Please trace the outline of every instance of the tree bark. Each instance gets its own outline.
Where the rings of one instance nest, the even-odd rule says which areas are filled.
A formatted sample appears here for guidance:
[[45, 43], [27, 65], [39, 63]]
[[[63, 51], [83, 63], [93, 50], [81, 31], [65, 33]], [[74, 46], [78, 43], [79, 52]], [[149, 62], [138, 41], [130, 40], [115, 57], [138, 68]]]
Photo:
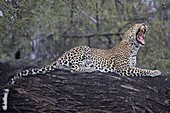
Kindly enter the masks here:
[[[61, 70], [58, 70], [42, 75], [36, 75], [22, 78], [22, 79], [17, 81], [16, 85], [9, 86], [11, 91], [9, 95], [9, 100], [7, 113], [73, 113], [77, 112], [82, 113], [146, 113], [159, 113], [161, 112], [166, 113], [170, 112], [170, 75], [163, 75], [155, 78], [149, 77], [121, 77], [114, 73], [101, 73], [97, 72], [91, 73], [73, 74], [69, 72]], [[8, 77], [15, 73], [17, 69], [6, 64], [0, 63], [0, 72], [1, 90], [10, 78]]]

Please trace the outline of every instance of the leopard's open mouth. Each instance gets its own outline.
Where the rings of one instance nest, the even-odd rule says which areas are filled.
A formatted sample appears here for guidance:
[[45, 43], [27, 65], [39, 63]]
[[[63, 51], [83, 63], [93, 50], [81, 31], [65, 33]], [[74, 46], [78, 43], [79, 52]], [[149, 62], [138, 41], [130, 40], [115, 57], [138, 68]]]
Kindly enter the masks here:
[[144, 41], [145, 35], [146, 30], [147, 31], [146, 27], [142, 26], [142, 28], [138, 30], [136, 34], [136, 38], [137, 42], [141, 44], [141, 45], [145, 45], [145, 39]]

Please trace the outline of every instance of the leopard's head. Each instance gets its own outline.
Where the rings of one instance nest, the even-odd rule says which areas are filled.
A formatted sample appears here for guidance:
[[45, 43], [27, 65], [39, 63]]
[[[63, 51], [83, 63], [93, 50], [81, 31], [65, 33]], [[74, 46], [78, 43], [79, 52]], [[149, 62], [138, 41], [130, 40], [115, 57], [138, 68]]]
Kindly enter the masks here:
[[126, 37], [124, 37], [126, 41], [132, 45], [134, 45], [134, 44], [138, 47], [143, 46], [141, 45], [145, 45], [145, 36], [146, 32], [148, 29], [148, 27], [143, 23], [139, 23], [137, 24], [136, 24], [133, 26], [126, 32], [125, 32], [124, 36]]

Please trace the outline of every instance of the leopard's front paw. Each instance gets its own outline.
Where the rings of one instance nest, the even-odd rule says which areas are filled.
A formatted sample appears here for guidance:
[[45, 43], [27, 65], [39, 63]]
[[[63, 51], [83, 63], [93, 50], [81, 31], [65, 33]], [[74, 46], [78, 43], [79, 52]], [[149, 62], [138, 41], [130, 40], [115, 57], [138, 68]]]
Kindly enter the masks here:
[[161, 75], [161, 72], [158, 70], [152, 70], [152, 72], [151, 76], [154, 77]]

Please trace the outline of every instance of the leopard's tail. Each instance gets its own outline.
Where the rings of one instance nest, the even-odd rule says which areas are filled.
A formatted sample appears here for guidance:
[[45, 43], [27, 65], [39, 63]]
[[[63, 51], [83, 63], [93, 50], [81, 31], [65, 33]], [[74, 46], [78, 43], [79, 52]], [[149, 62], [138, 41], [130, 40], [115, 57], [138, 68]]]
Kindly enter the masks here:
[[[38, 71], [39, 73], [38, 69], [33, 69], [31, 70], [25, 70], [19, 73], [18, 73], [12, 77], [8, 83], [7, 82], [7, 86], [10, 85], [15, 84], [16, 81], [21, 78], [25, 76], [34, 75], [35, 74], [39, 74]], [[2, 95], [0, 95], [1, 99], [0, 101], [1, 105], [1, 109], [0, 110], [3, 109], [1, 110], [6, 111], [8, 106], [8, 96], [10, 91], [9, 88], [4, 88], [3, 91], [2, 89], [0, 94]]]
[[[40, 74], [44, 74], [54, 70], [58, 68], [58, 66], [56, 62], [53, 62], [52, 64], [45, 67], [39, 68], [41, 69], [35, 68], [36, 69], [25, 70], [13, 76], [7, 84], [7, 86], [10, 85], [15, 84], [16, 81], [21, 78], [26, 76]], [[1, 106], [4, 111], [7, 110], [8, 96], [10, 91], [9, 88], [4, 88], [3, 91], [1, 90], [2, 91], [1, 96], [2, 96], [1, 101], [0, 101], [2, 105]]]
[[1, 95], [0, 96], [1, 98], [0, 103], [2, 104], [1, 107], [0, 112], [1, 110], [1, 109], [5, 111], [6, 109], [7, 111], [7, 106], [8, 100], [7, 102], [8, 98], [9, 90], [10, 89], [6, 88], [0, 91], [3, 93], [0, 93]]

